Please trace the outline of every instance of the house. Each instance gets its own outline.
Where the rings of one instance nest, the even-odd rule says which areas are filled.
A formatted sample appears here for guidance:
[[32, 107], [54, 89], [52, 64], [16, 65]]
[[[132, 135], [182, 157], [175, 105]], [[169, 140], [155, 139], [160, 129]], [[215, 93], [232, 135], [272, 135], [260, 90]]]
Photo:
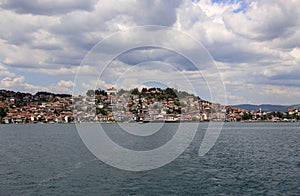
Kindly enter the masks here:
[[107, 94], [110, 95], [116, 95], [116, 91], [117, 92], [115, 88], [113, 87], [109, 88], [107, 88]]

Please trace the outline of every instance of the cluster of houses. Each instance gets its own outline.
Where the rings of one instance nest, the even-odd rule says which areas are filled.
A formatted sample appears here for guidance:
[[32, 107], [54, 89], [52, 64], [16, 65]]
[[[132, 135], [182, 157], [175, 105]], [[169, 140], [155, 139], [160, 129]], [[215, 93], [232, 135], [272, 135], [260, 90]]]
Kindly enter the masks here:
[[80, 122], [89, 122], [93, 121], [108, 122], [114, 121], [119, 122], [172, 122], [183, 121], [187, 122], [198, 121], [224, 121], [226, 117], [226, 107], [219, 104], [210, 103], [192, 95], [185, 96], [181, 98], [176, 97], [160, 96], [164, 94], [163, 90], [154, 88], [148, 91], [148, 90], [143, 93], [134, 93], [129, 91], [125, 91], [122, 93], [118, 93], [115, 88], [107, 89], [107, 94], [96, 94], [92, 96], [80, 96], [74, 97], [74, 118]]
[[234, 107], [228, 106], [227, 107], [227, 114], [226, 121], [233, 121], [254, 122], [298, 122], [300, 119], [300, 110], [297, 106], [297, 108], [290, 108], [285, 112], [275, 112], [271, 111], [267, 112], [262, 110], [263, 109], [255, 110], [246, 110]]
[[0, 90], [0, 108], [5, 108], [5, 116], [0, 117], [1, 122], [6, 124], [33, 123], [68, 123], [74, 120], [73, 116], [72, 107], [72, 99], [70, 95], [58, 95], [50, 93], [43, 92], [32, 95], [28, 93], [16, 93], [12, 91]]
[[0, 90], [0, 108], [2, 111], [0, 118], [0, 122], [5, 124], [16, 123], [62, 123], [85, 122], [192, 122], [215, 121], [226, 121], [230, 122], [243, 121], [271, 121], [275, 122], [284, 121], [299, 121], [300, 110], [296, 108], [291, 108], [284, 114], [259, 111], [251, 111], [209, 102], [187, 93], [182, 97], [180, 93], [176, 96], [168, 91], [157, 88], [145, 89], [141, 91], [117, 91], [114, 87], [104, 90], [91, 91], [85, 95], [74, 96], [62, 94], [56, 94], [44, 92], [40, 92], [33, 95], [26, 93], [13, 92], [13, 91]]

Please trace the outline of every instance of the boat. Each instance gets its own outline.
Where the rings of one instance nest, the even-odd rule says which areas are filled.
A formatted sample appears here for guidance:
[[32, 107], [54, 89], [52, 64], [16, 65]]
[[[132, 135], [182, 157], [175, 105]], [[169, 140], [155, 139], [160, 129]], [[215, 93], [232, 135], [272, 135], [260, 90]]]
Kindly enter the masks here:
[[163, 122], [168, 123], [176, 123], [181, 122], [179, 120], [173, 119], [167, 119]]

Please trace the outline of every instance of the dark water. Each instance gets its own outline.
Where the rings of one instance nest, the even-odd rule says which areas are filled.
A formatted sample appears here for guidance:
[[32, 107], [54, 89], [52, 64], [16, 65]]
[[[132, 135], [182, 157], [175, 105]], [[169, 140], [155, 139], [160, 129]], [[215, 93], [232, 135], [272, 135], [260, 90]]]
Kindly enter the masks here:
[[[269, 124], [265, 123], [242, 123], [238, 124], [227, 123], [224, 128], [214, 147], [203, 157], [198, 156], [199, 146], [204, 135], [207, 124], [201, 124], [196, 136], [189, 148], [173, 162], [163, 167], [151, 171], [135, 172], [123, 171], [107, 165], [95, 158], [87, 149], [82, 142], [76, 130], [74, 125], [0, 125], [0, 195], [300, 195], [300, 124], [296, 123]], [[159, 134], [146, 144], [146, 149], [152, 146], [161, 145], [162, 141], [168, 140], [173, 133]], [[116, 125], [108, 124], [111, 130], [110, 135], [120, 134]], [[123, 140], [125, 147], [135, 143], [135, 139]], [[166, 125], [171, 130], [175, 124]]]

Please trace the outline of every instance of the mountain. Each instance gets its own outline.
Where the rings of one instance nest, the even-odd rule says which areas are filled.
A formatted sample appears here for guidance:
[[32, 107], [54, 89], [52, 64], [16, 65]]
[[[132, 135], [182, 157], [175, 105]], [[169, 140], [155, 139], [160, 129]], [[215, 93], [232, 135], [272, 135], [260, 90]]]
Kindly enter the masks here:
[[287, 108], [293, 108], [300, 107], [300, 103], [299, 105], [278, 105], [264, 104], [260, 105], [246, 104], [242, 104], [238, 105], [234, 105], [233, 107], [235, 107], [247, 110], [260, 110], [267, 112], [285, 112], [289, 109]]

